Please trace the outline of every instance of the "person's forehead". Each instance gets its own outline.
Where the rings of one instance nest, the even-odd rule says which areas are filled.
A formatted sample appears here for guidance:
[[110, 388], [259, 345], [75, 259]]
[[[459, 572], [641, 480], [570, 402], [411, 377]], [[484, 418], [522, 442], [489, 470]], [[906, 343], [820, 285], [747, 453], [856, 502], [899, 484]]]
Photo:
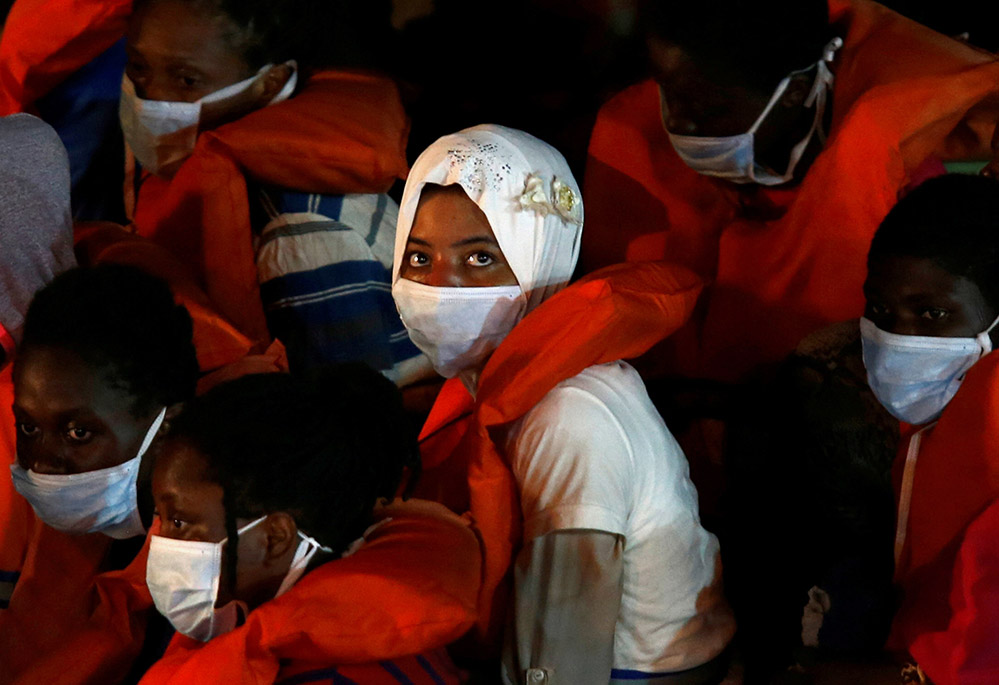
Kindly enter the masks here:
[[454, 184], [447, 186], [426, 186], [421, 194], [413, 226], [409, 237], [437, 242], [449, 243], [475, 236], [487, 236], [495, 240], [494, 234], [487, 217], [478, 205], [469, 198], [460, 185]]
[[130, 416], [129, 411], [134, 398], [112, 381], [107, 371], [90, 365], [81, 357], [73, 352], [58, 348], [45, 347], [26, 350], [16, 364], [14, 376], [15, 390], [15, 405], [33, 414], [66, 414], [85, 411], [109, 417]]
[[130, 19], [127, 34], [127, 48], [132, 51], [138, 51], [148, 58], [195, 59], [224, 54], [239, 56], [226, 38], [229, 32], [235, 28], [224, 15], [182, 0], [151, 0]]
[[960, 274], [953, 273], [930, 258], [904, 255], [887, 255], [871, 263], [864, 289], [870, 292], [875, 291], [879, 294], [890, 293], [899, 298], [944, 297], [961, 301], [973, 305], [984, 304], [984, 299], [980, 289], [974, 282]]

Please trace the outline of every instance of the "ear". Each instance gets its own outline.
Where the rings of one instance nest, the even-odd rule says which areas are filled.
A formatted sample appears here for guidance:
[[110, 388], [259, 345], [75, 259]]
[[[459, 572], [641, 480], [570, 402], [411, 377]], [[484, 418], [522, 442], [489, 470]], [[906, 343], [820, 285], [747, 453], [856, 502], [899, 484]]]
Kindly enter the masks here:
[[272, 67], [256, 80], [254, 86], [256, 107], [262, 107], [268, 104], [284, 87], [293, 74], [293, 68], [286, 64], [280, 64]]
[[811, 90], [813, 79], [807, 74], [797, 74], [792, 77], [788, 86], [781, 98], [780, 103], [783, 107], [790, 108], [803, 106]]
[[283, 512], [277, 512], [269, 515], [261, 525], [266, 536], [266, 548], [263, 562], [264, 566], [273, 566], [283, 562], [287, 565], [286, 555], [293, 554], [298, 544], [298, 530], [294, 519], [290, 514]]

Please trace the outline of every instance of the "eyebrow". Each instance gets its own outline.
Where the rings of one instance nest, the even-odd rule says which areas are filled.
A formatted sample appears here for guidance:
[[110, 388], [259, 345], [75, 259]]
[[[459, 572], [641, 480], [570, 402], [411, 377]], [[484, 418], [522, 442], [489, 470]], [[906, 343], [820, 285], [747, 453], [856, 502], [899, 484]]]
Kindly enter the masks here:
[[[476, 243], [485, 243], [498, 247], [497, 241], [489, 236], [483, 235], [481, 236], [474, 236], [457, 241], [451, 244], [450, 247], [459, 247]], [[410, 237], [406, 243], [427, 247], [432, 247], [431, 243], [421, 238]]]

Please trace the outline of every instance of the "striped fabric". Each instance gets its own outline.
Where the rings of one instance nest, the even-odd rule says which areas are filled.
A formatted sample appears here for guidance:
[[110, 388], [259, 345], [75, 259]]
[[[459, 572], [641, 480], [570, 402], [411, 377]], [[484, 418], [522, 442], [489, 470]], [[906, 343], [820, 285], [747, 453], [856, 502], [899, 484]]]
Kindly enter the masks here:
[[397, 206], [388, 196], [372, 194], [333, 196], [270, 190], [260, 192], [263, 225], [257, 236], [257, 267], [263, 304], [271, 334], [285, 343], [292, 371], [334, 362], [363, 361], [402, 385], [420, 376], [429, 365], [409, 339], [391, 297], [390, 278]]

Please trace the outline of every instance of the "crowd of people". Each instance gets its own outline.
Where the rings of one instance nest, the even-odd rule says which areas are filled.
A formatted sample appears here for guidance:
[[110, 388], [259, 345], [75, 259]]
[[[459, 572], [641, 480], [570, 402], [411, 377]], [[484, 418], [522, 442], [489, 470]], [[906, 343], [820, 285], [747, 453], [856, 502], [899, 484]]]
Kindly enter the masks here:
[[[478, 54], [493, 46], [465, 6], [440, 0], [436, 12], [392, 30], [388, 3], [320, 0], [14, 0], [0, 34], [0, 443], [11, 477], [0, 477], [0, 683], [248, 683], [588, 685], [890, 684], [993, 685], [999, 682], [999, 356], [999, 168], [999, 59], [968, 8], [894, 4], [950, 36], [871, 0], [640, 0], [565, 13], [565, 28], [605, 21], [611, 45], [641, 44], [588, 82], [571, 61]], [[513, 2], [492, 30], [543, 39], [558, 2]], [[570, 51], [570, 30], [551, 38], [552, 52]]]

